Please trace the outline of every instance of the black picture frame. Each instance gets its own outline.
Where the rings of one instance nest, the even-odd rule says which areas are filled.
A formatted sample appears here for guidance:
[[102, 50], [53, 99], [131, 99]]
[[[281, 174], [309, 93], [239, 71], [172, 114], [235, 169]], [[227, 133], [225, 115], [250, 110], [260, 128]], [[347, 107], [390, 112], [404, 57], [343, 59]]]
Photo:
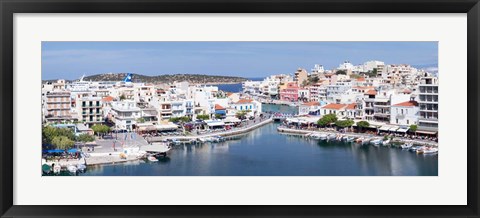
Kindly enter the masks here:
[[[216, 0], [100, 0], [1, 0], [1, 56], [0, 65], [2, 71], [0, 75], [1, 86], [0, 99], [2, 105], [0, 117], [1, 128], [0, 133], [1, 140], [0, 183], [1, 196], [0, 211], [3, 217], [112, 217], [192, 217], [196, 216], [213, 217], [264, 217], [268, 216], [301, 217], [311, 216], [348, 217], [384, 217], [389, 216], [408, 217], [478, 217], [478, 203], [479, 145], [478, 141], [480, 133], [478, 116], [480, 91], [479, 86], [479, 36], [480, 5], [479, 0], [332, 0], [233, 0], [226, 1]], [[467, 107], [468, 115], [467, 131], [468, 137], [468, 192], [467, 205], [462, 206], [444, 205], [418, 206], [377, 206], [373, 205], [365, 206], [263, 206], [259, 205], [231, 206], [102, 206], [95, 205], [85, 206], [33, 206], [13, 205], [13, 147], [15, 143], [13, 139], [13, 115], [15, 111], [12, 105], [14, 100], [13, 85], [13, 13], [467, 13], [468, 25], [468, 103]]]

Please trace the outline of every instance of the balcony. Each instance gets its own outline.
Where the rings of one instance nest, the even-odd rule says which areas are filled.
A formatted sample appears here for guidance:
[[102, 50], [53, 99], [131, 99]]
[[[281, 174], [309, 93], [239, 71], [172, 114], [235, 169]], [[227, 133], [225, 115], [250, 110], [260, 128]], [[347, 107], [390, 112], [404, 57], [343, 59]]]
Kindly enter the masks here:
[[426, 118], [419, 118], [418, 120], [419, 122], [430, 123], [438, 123], [438, 117], [428, 117]]

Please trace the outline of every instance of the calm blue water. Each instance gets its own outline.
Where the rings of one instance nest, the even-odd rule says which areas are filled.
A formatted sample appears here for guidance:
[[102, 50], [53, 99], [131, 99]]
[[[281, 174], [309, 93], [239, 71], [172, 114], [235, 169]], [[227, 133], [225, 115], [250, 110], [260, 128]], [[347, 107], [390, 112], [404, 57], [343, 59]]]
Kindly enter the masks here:
[[165, 160], [153, 163], [137, 162], [126, 164], [106, 165], [88, 169], [87, 173], [79, 175], [100, 176], [436, 176], [438, 168], [437, 161], [437, 155], [418, 155], [414, 153], [396, 148], [365, 146], [350, 143], [332, 142], [309, 140], [296, 136], [291, 136], [278, 134], [276, 128], [280, 124], [269, 124], [252, 132], [237, 140], [214, 144], [176, 146]]
[[[165, 159], [154, 163], [139, 161], [126, 164], [105, 165], [87, 169], [87, 173], [79, 175], [98, 176], [434, 176], [438, 175], [438, 155], [421, 155], [395, 148], [381, 147], [376, 147], [368, 145], [363, 146], [351, 143], [333, 142], [310, 140], [301, 137], [279, 134], [276, 129], [279, 123], [272, 123], [255, 130], [235, 140], [214, 144], [176, 146]], [[291, 108], [287, 110], [296, 110]]]
[[[242, 90], [242, 84], [240, 83], [236, 84], [217, 84], [214, 86], [218, 86], [219, 90], [221, 90], [227, 92], [241, 92]], [[248, 78], [249, 80], [254, 81], [261, 81], [265, 78]]]

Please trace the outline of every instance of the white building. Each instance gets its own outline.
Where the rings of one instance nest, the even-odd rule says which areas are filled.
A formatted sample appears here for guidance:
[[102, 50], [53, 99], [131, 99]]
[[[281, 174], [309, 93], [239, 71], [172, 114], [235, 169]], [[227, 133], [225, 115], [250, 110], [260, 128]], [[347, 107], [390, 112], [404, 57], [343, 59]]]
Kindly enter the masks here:
[[392, 105], [391, 108], [390, 124], [409, 126], [412, 125], [416, 125], [418, 122], [418, 116], [419, 110], [418, 103], [415, 101], [405, 101], [407, 102], [403, 102], [396, 104]]
[[248, 113], [246, 113], [250, 116], [254, 116], [260, 114], [262, 110], [262, 106], [260, 102], [251, 99], [247, 99], [243, 98], [238, 101], [233, 103], [231, 103], [231, 107], [238, 111], [248, 111]]
[[135, 102], [130, 100], [125, 100], [127, 101], [112, 102], [111, 115], [111, 120], [115, 123], [115, 127], [116, 129], [120, 129], [132, 131], [137, 123], [137, 119], [139, 119], [142, 115], [142, 110], [138, 107], [137, 107]]

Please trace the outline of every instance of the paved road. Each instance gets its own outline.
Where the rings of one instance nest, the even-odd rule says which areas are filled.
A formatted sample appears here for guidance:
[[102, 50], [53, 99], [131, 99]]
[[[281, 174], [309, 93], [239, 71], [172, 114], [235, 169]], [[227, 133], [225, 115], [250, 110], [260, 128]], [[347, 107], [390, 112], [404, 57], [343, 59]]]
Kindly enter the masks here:
[[148, 145], [147, 141], [142, 137], [135, 133], [119, 133], [117, 134], [113, 133], [112, 136], [114, 137], [106, 136], [105, 138], [96, 140], [97, 146], [93, 152], [98, 153], [114, 152], [114, 142], [116, 150], [121, 152], [122, 148], [135, 147], [137, 147], [147, 145]]

